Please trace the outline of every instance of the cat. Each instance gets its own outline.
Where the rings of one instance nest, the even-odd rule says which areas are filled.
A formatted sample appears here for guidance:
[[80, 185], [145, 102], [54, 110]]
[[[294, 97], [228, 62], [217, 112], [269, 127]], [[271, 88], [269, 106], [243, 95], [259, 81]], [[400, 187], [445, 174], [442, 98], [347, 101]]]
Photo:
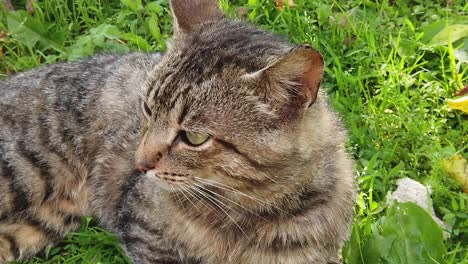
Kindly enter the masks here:
[[220, 9], [216, 0], [171, 0], [171, 8], [174, 19], [174, 35], [166, 53], [132, 53], [125, 55], [101, 55], [75, 62], [60, 63], [16, 74], [0, 82], [0, 263], [30, 257], [78, 227], [80, 216], [93, 216], [106, 228], [118, 236], [124, 249], [134, 263], [280, 264], [340, 263], [339, 252], [350, 232], [355, 194], [352, 161], [344, 149], [345, 131], [340, 120], [328, 105], [326, 94], [319, 89], [325, 61], [316, 50], [306, 45], [294, 45], [279, 37], [242, 22], [228, 19]]

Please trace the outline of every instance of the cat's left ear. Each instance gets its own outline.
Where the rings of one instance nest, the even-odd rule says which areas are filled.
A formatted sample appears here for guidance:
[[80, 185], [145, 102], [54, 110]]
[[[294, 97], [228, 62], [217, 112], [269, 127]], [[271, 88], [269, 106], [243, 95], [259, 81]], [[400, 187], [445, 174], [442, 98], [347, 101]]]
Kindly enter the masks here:
[[282, 109], [290, 114], [301, 112], [306, 109], [315, 102], [318, 92], [324, 68], [324, 61], [319, 52], [307, 45], [303, 45], [291, 49], [268, 66], [256, 72], [247, 74], [245, 76], [247, 80], [259, 81], [266, 82], [266, 86], [264, 91], [257, 91], [259, 96], [266, 102], [270, 104], [277, 109]]
[[281, 88], [277, 87], [283, 91], [271, 91], [274, 93], [285, 93], [284, 88], [289, 89], [292, 85], [293, 89], [288, 91], [290, 93], [292, 92], [302, 98], [303, 103], [307, 108], [314, 103], [317, 97], [324, 68], [324, 61], [320, 53], [308, 45], [302, 45], [293, 49], [265, 70], [265, 73], [272, 82], [273, 83], [280, 84]]

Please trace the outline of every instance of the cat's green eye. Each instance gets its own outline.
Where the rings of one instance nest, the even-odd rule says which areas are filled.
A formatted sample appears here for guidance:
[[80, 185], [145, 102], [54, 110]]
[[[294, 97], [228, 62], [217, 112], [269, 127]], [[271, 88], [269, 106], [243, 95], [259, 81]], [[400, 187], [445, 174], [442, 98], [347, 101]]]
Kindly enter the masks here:
[[187, 144], [193, 146], [199, 146], [203, 144], [209, 140], [210, 136], [206, 134], [199, 133], [187, 131], [182, 131], [181, 136], [182, 141]]

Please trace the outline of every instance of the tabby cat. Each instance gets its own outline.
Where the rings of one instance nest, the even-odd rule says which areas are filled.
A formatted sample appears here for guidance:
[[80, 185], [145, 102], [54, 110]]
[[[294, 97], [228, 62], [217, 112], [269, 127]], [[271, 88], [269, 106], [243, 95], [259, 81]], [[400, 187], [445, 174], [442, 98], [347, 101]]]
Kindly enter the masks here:
[[0, 263], [31, 257], [46, 246], [57, 242], [68, 232], [77, 228], [80, 216], [93, 216], [106, 228], [117, 235], [133, 263], [277, 264], [339, 263], [339, 249], [348, 237], [353, 214], [354, 189], [352, 163], [344, 149], [344, 132], [338, 118], [329, 108], [325, 94], [318, 89], [325, 63], [320, 54], [309, 46], [295, 46], [278, 37], [241, 22], [227, 19], [214, 0], [172, 0], [171, 5], [174, 17], [174, 36], [166, 55], [135, 53], [124, 55], [101, 55], [81, 61], [51, 65], [11, 76], [0, 82]]

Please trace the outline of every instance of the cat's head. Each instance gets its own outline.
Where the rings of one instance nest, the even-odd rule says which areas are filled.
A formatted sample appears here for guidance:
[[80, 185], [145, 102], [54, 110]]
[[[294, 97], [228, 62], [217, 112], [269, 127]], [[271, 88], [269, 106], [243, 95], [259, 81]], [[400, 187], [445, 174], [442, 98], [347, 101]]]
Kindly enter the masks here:
[[293, 45], [279, 37], [241, 22], [227, 19], [215, 0], [172, 0], [171, 5], [175, 21], [174, 36], [167, 53], [151, 76], [142, 109], [146, 118], [146, 130], [136, 154], [136, 166], [149, 176], [158, 178], [163, 186], [177, 188], [198, 185], [204, 186], [215, 182], [221, 186], [231, 186], [240, 190], [260, 188], [279, 182], [299, 171], [306, 155], [301, 138], [305, 132], [303, 126], [309, 108], [316, 100], [324, 64], [321, 55], [310, 47]]

